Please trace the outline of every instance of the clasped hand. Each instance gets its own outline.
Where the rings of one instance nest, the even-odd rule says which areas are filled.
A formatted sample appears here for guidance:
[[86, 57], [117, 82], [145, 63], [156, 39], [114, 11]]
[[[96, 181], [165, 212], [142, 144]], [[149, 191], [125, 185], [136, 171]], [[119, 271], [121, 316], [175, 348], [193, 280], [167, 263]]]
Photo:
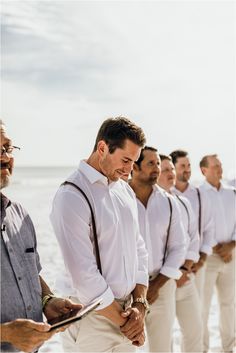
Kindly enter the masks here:
[[131, 340], [133, 345], [138, 346], [138, 347], [143, 345], [145, 341], [144, 324], [145, 310], [143, 314], [138, 308], [133, 307], [129, 307], [129, 308], [122, 312], [121, 315], [123, 318], [127, 318], [127, 320], [125, 324], [121, 327], [121, 332], [130, 340]]

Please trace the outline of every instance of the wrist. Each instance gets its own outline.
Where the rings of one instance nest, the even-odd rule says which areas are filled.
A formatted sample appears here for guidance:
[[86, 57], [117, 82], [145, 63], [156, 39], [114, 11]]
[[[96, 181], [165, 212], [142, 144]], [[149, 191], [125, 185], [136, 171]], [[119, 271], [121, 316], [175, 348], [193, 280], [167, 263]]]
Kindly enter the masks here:
[[12, 322], [6, 322], [8, 323], [1, 324], [1, 335], [0, 333], [1, 338], [1, 342], [11, 342], [11, 326]]
[[138, 309], [142, 307], [142, 311], [146, 312], [147, 311], [149, 310], [149, 304], [146, 298], [140, 297], [133, 299], [132, 307], [137, 307]]
[[51, 293], [50, 294], [46, 294], [42, 299], [42, 310], [44, 310], [48, 303], [52, 298], [55, 298], [55, 295]]
[[200, 257], [198, 262], [205, 263], [205, 262], [207, 258], [207, 254], [200, 252]]

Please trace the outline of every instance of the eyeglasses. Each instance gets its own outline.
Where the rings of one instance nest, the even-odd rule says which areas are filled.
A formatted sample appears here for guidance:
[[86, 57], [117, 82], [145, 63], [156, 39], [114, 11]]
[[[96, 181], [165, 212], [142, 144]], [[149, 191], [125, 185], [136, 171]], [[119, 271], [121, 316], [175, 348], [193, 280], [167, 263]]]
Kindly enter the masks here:
[[9, 146], [7, 147], [1, 147], [1, 157], [5, 154], [7, 154], [11, 156], [15, 154], [14, 152], [18, 151], [19, 149], [20, 151], [20, 147], [14, 146]]

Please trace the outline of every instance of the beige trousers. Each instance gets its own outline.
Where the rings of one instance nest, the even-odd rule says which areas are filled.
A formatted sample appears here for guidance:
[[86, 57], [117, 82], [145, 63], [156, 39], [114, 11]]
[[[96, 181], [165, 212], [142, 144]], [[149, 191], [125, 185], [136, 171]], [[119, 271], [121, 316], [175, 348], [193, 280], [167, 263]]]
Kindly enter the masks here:
[[202, 352], [203, 342], [203, 332], [202, 317], [200, 307], [201, 307], [200, 302], [199, 294], [196, 287], [195, 282], [193, 275], [192, 274], [190, 281], [183, 286], [176, 289], [176, 314], [180, 327], [182, 335], [182, 341], [181, 348], [182, 352]]
[[229, 263], [225, 264], [218, 255], [214, 254], [208, 257], [205, 277], [203, 318], [204, 326], [204, 351], [208, 351], [209, 347], [209, 342], [208, 319], [212, 296], [214, 287], [216, 286], [218, 297], [218, 301], [220, 313], [220, 323], [219, 323], [222, 346], [224, 352], [229, 352], [233, 351], [235, 340], [235, 266], [235, 258]]
[[146, 317], [146, 330], [148, 339], [149, 347], [149, 352], [171, 352], [172, 340], [172, 335], [173, 327], [175, 316], [175, 295], [176, 285], [175, 281], [171, 279], [160, 289], [159, 296], [155, 302], [150, 306], [150, 311]]
[[[65, 352], [135, 352], [136, 349], [132, 342], [125, 337], [120, 331], [120, 327], [116, 325], [111, 321], [103, 316], [100, 315], [93, 311], [81, 320], [73, 324], [66, 330], [62, 334], [62, 340], [63, 348]], [[119, 301], [124, 308], [125, 306], [124, 301]], [[73, 296], [72, 300], [78, 302]]]
[[205, 274], [206, 266], [206, 262], [198, 271], [195, 276], [195, 284], [199, 294], [200, 301], [202, 302], [204, 293]]

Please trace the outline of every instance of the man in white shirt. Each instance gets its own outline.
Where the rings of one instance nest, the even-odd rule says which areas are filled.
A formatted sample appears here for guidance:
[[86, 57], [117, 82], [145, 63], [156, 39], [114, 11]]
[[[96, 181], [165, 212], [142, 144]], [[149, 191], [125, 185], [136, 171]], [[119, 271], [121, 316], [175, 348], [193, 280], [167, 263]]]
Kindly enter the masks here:
[[[175, 197], [179, 204], [181, 211], [181, 218], [186, 234], [186, 246], [187, 250], [184, 263], [180, 268], [182, 275], [180, 279], [175, 282], [177, 282], [176, 297], [176, 314], [180, 327], [182, 335], [182, 341], [181, 348], [182, 352], [202, 352], [202, 336], [203, 332], [202, 327], [202, 319], [200, 310], [200, 301], [193, 274], [191, 271], [193, 264], [197, 262], [199, 258], [199, 234], [195, 215], [190, 204], [189, 200], [184, 197], [175, 195]], [[158, 180], [158, 185], [171, 194], [171, 189], [174, 185], [176, 176], [175, 169], [170, 156], [160, 155], [161, 161], [161, 173]]]
[[125, 174], [131, 172], [134, 163], [138, 158], [145, 139], [143, 131], [129, 120], [123, 117], [106, 119], [99, 130], [93, 151], [89, 158], [80, 162], [79, 168], [66, 180], [81, 188], [91, 204], [95, 217], [99, 255], [95, 245], [96, 241], [91, 224], [91, 211], [85, 198], [73, 185], [65, 185], [60, 187], [54, 199], [52, 208], [51, 219], [64, 259], [67, 275], [61, 282], [66, 293], [85, 305], [96, 299], [102, 298], [102, 303], [96, 312], [91, 313], [78, 323], [74, 325], [64, 334], [63, 345], [65, 351], [102, 352], [135, 351], [135, 345], [140, 347], [144, 342], [144, 319], [147, 306], [146, 295], [148, 281], [147, 264], [147, 253], [144, 242], [139, 231], [137, 208], [135, 197], [127, 183], [119, 179]]
[[200, 186], [200, 190], [204, 190], [209, 198], [213, 214], [215, 226], [215, 240], [217, 244], [213, 249], [213, 254], [208, 257], [206, 265], [206, 277], [204, 289], [204, 310], [203, 314], [204, 324], [204, 351], [208, 351], [209, 347], [209, 335], [207, 326], [211, 301], [214, 287], [216, 286], [220, 311], [220, 330], [223, 352], [233, 352], [233, 348], [235, 343], [235, 308], [234, 304], [235, 300], [235, 250], [236, 228], [235, 208], [236, 204], [236, 196], [235, 191], [232, 187], [224, 185], [221, 182], [223, 172], [221, 162], [217, 154], [204, 156], [199, 164], [206, 181]]
[[169, 195], [163, 190], [156, 185], [160, 172], [160, 158], [155, 148], [146, 146], [141, 152], [140, 157], [135, 163], [130, 184], [136, 195], [138, 208], [140, 229], [145, 241], [149, 256], [148, 267], [150, 279], [147, 296], [150, 306], [150, 311], [147, 315], [146, 320], [146, 327], [149, 344], [149, 350], [152, 352], [171, 352], [173, 326], [175, 315], [175, 294], [176, 286], [175, 279], [179, 279], [183, 273], [178, 269], [184, 263], [185, 251], [185, 236], [183, 226], [180, 220], [180, 210], [173, 196]]
[[202, 299], [205, 274], [205, 263], [207, 256], [212, 253], [212, 247], [216, 244], [214, 240], [214, 225], [211, 207], [210, 203], [204, 191], [201, 191], [196, 187], [189, 183], [191, 176], [191, 165], [189, 156], [187, 151], [181, 150], [174, 150], [170, 155], [176, 171], [176, 183], [172, 190], [174, 194], [186, 197], [190, 202], [197, 219], [198, 227], [200, 238], [200, 247], [199, 251], [200, 255], [199, 261], [193, 265], [192, 270], [195, 274], [196, 285], [201, 299]]

